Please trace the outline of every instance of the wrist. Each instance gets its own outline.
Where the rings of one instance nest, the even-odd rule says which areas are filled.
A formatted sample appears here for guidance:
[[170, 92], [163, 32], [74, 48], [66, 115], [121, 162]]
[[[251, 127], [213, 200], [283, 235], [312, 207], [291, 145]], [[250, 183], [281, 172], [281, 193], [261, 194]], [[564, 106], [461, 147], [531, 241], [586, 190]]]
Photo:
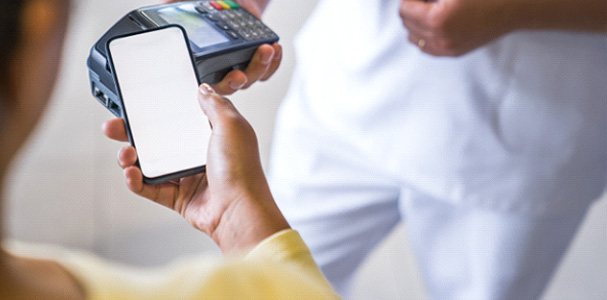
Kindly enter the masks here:
[[277, 232], [290, 228], [290, 227], [270, 195], [257, 195], [255, 196], [242, 196], [231, 202], [223, 211], [219, 217], [216, 225], [209, 234], [214, 241], [219, 247], [223, 253], [241, 253], [253, 248], [263, 240]]

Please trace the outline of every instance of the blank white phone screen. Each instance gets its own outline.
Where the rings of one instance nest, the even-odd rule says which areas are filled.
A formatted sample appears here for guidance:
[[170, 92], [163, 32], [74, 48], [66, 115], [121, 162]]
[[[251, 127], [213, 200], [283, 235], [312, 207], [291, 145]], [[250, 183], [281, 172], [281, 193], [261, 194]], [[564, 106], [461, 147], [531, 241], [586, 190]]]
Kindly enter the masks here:
[[155, 178], [205, 165], [208, 145], [211, 132], [208, 120], [200, 108], [197, 98], [198, 84], [186, 41], [181, 30], [175, 26], [116, 39], [110, 42], [109, 48], [133, 142], [138, 152], [139, 163], [144, 177]]

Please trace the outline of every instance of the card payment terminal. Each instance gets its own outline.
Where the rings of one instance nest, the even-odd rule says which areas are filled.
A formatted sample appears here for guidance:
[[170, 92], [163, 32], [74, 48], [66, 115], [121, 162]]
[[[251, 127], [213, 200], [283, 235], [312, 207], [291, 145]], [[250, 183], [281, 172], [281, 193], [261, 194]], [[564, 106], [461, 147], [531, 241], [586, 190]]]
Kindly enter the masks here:
[[271, 44], [277, 42], [279, 38], [276, 34], [258, 19], [233, 0], [217, 1], [188, 1], [171, 4], [146, 7], [132, 11], [121, 19], [106, 32], [96, 43], [92, 48], [87, 63], [88, 67], [92, 93], [105, 107], [118, 117], [122, 117], [121, 101], [117, 97], [117, 90], [108, 60], [107, 44], [112, 38], [172, 24], [178, 24], [186, 30], [189, 41], [189, 45], [194, 59], [200, 82], [213, 83], [219, 82], [231, 69], [241, 69], [247, 66], [257, 48], [263, 44]]

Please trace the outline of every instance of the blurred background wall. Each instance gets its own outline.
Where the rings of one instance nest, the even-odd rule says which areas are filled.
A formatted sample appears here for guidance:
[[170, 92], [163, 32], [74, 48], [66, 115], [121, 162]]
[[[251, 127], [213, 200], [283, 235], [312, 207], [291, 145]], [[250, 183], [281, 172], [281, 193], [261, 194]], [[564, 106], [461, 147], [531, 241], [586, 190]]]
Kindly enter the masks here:
[[[123, 183], [121, 171], [116, 162], [116, 154], [121, 144], [107, 140], [101, 135], [100, 124], [111, 116], [90, 95], [85, 63], [90, 46], [111, 24], [129, 10], [153, 2], [140, 0], [105, 1], [96, 0], [80, 0], [75, 3], [60, 76], [54, 98], [49, 107], [48, 113], [16, 165], [8, 184], [6, 212], [9, 216], [8, 234], [13, 238], [31, 242], [54, 243], [91, 251], [109, 259], [140, 266], [153, 266], [167, 262], [178, 256], [204, 252], [217, 253], [217, 248], [202, 234], [194, 230], [174, 213], [129, 193]], [[264, 164], [267, 160], [276, 110], [287, 89], [294, 62], [292, 42], [295, 34], [317, 1], [273, 0], [265, 16], [267, 23], [280, 34], [285, 51], [283, 66], [270, 82], [255, 85], [252, 89], [235, 95], [233, 99], [255, 128], [259, 136]], [[545, 295], [544, 299], [607, 299], [607, 201], [601, 201], [595, 205]], [[357, 275], [353, 299], [427, 299], [407, 242], [405, 230], [401, 224], [371, 256]]]

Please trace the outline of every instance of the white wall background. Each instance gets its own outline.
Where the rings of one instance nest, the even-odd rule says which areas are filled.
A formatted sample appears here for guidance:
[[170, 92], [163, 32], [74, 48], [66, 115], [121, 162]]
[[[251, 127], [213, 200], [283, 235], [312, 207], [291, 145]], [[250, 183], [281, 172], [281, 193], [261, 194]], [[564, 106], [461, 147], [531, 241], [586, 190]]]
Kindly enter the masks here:
[[[63, 68], [54, 98], [46, 116], [34, 137], [15, 166], [12, 176], [8, 181], [7, 207], [5, 211], [9, 217], [8, 232], [12, 237], [27, 241], [56, 243], [92, 251], [104, 257], [136, 265], [154, 265], [166, 262], [177, 256], [217, 250], [207, 238], [191, 228], [177, 216], [158, 206], [130, 194], [123, 183], [121, 173], [116, 163], [116, 153], [121, 145], [106, 139], [100, 133], [100, 123], [111, 116], [90, 95], [85, 63], [89, 48], [100, 34], [128, 10], [151, 3], [141, 0], [103, 1], [82, 0], [76, 2], [66, 45]], [[544, 299], [607, 299], [607, 202], [601, 200], [592, 210], [548, 290]], [[263, 158], [267, 159], [276, 108], [286, 91], [294, 63], [292, 43], [294, 35], [317, 1], [274, 0], [266, 13], [266, 22], [281, 35], [285, 51], [284, 65], [272, 80], [233, 97], [237, 105], [254, 126], [260, 138]], [[353, 299], [427, 299], [401, 225], [371, 256], [357, 276]]]

